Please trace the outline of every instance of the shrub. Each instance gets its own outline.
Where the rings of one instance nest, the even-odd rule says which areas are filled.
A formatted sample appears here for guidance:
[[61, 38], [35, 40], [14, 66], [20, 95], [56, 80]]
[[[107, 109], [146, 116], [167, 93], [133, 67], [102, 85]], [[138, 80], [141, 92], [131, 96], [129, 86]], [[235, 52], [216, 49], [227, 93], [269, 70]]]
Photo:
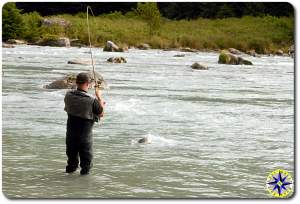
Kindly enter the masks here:
[[20, 14], [21, 10], [17, 9], [15, 3], [9, 2], [4, 5], [2, 9], [2, 39], [5, 40], [13, 38], [15, 39], [18, 38], [22, 38], [23, 35], [25, 30], [24, 27], [24, 23], [22, 19], [22, 15]]

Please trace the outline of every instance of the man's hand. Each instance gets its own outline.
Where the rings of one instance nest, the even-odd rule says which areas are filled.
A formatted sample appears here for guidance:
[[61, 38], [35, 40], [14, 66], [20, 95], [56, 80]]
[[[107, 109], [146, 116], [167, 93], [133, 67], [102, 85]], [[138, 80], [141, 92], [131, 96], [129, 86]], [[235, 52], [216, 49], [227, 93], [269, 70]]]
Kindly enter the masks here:
[[102, 92], [99, 88], [95, 88], [95, 94], [98, 101], [103, 110], [101, 114], [98, 116], [103, 117], [104, 115], [104, 109], [105, 103], [103, 99], [102, 98]]

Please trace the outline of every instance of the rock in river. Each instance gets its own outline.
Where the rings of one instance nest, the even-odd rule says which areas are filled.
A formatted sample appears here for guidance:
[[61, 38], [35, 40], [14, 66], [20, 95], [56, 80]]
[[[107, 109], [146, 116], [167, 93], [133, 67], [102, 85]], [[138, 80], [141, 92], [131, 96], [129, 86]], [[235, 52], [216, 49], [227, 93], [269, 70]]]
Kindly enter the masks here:
[[200, 64], [196, 62], [197, 63], [192, 64], [191, 67], [192, 69], [203, 70], [208, 70], [208, 67], [205, 65]]
[[[49, 84], [44, 86], [44, 88], [49, 89], [72, 89], [76, 88], [76, 78], [77, 74], [68, 74], [68, 75], [64, 77], [54, 81], [53, 82]], [[97, 72], [95, 72], [97, 84], [98, 85], [102, 88], [104, 89], [106, 86], [106, 84], [102, 76]], [[88, 71], [90, 72], [87, 72], [91, 79], [92, 83], [91, 87], [94, 87], [94, 76], [92, 71]]]
[[219, 57], [218, 63], [221, 64], [239, 65], [253, 65], [251, 61], [246, 60], [241, 57], [238, 57], [227, 52], [223, 50], [220, 54]]
[[111, 58], [107, 59], [107, 62], [116, 63], [127, 63], [126, 59], [123, 57], [109, 57]]

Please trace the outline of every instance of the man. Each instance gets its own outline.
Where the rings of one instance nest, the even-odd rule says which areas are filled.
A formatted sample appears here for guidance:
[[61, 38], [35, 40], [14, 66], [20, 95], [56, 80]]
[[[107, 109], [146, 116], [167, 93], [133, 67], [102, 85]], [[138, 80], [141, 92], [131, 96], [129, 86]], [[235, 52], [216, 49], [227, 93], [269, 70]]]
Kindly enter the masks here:
[[66, 152], [68, 159], [66, 168], [66, 172], [69, 173], [76, 172], [79, 163], [78, 154], [80, 158], [80, 165], [81, 169], [80, 174], [83, 175], [89, 174], [89, 172], [92, 166], [92, 145], [93, 141], [92, 134], [92, 130], [94, 123], [98, 121], [103, 116], [103, 112], [104, 102], [101, 96], [101, 91], [97, 88], [95, 91], [96, 98], [92, 97], [87, 93], [90, 85], [90, 76], [86, 73], [79, 73], [76, 78], [77, 90], [68, 91], [65, 96], [64, 100], [65, 104], [65, 110], [68, 115], [66, 137]]

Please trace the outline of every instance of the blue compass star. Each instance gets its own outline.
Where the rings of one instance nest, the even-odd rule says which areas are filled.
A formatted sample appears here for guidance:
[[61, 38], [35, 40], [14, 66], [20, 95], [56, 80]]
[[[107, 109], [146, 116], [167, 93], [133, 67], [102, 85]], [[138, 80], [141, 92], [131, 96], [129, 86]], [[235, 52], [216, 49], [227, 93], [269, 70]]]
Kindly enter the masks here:
[[273, 179], [275, 179], [271, 182], [267, 182], [269, 183], [267, 184], [274, 185], [273, 191], [277, 189], [279, 195], [281, 195], [281, 194], [283, 190], [287, 190], [285, 186], [292, 184], [291, 182], [287, 182], [285, 181], [287, 177], [286, 175], [283, 179], [281, 173], [279, 170], [278, 177], [279, 178], [275, 178], [273, 175]]

